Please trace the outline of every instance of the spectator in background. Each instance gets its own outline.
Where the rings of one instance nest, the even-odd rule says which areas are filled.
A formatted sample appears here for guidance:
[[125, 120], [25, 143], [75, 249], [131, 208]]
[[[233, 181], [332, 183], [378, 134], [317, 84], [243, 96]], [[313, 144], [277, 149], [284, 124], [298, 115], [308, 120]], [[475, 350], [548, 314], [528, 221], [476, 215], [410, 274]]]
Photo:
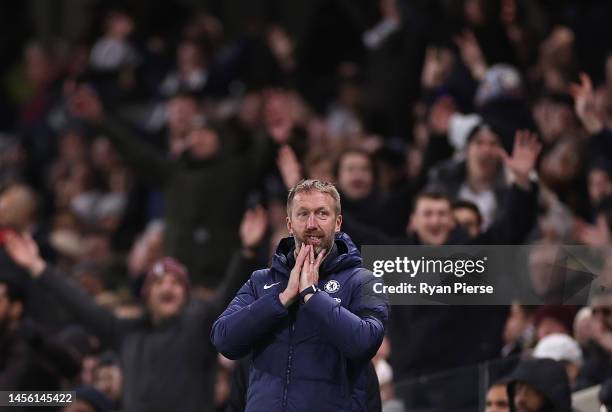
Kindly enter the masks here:
[[235, 253], [224, 284], [215, 300], [205, 302], [195, 298], [190, 299], [190, 281], [186, 268], [174, 259], [167, 257], [155, 262], [148, 274], [143, 287], [143, 296], [147, 306], [147, 312], [143, 317], [135, 319], [119, 319], [111, 313], [98, 305], [45, 262], [38, 253], [36, 245], [31, 238], [12, 234], [7, 239], [6, 248], [11, 257], [28, 271], [35, 281], [41, 284], [47, 292], [54, 295], [73, 315], [108, 347], [118, 350], [123, 370], [123, 406], [129, 411], [166, 411], [170, 410], [201, 411], [211, 410], [215, 373], [216, 352], [207, 344], [211, 323], [243, 283], [253, 264], [253, 250], [262, 240], [266, 227], [266, 218], [264, 210], [260, 208], [246, 212], [241, 228], [242, 250]]
[[510, 412], [509, 405], [508, 395], [505, 382], [498, 382], [490, 386], [487, 392], [485, 402], [485, 412]]
[[243, 153], [235, 154], [223, 147], [223, 130], [208, 123], [196, 123], [182, 142], [184, 150], [178, 159], [168, 159], [164, 154], [131, 133], [128, 129], [104, 112], [100, 100], [87, 88], [81, 87], [72, 98], [72, 106], [75, 114], [89, 122], [110, 139], [127, 162], [141, 173], [143, 177], [163, 190], [165, 202], [165, 219], [164, 251], [187, 265], [196, 285], [208, 289], [215, 288], [222, 278], [223, 270], [231, 255], [231, 246], [238, 243], [238, 229], [241, 216], [245, 208], [248, 194], [262, 178], [265, 170], [270, 164], [275, 150], [274, 143], [283, 143], [289, 138], [292, 122], [281, 115], [276, 121], [282, 124], [269, 125], [272, 138], [259, 136], [254, 139], [249, 149]]
[[525, 359], [520, 362], [510, 378], [507, 388], [511, 412], [571, 412], [571, 393], [567, 376], [561, 364], [551, 359]]
[[24, 292], [17, 283], [2, 277], [0, 281], [0, 390], [8, 391], [60, 390], [63, 379], [71, 379], [80, 371], [78, 361], [70, 352], [48, 336], [34, 323], [24, 318]]
[[577, 342], [568, 335], [555, 333], [548, 335], [541, 339], [535, 347], [532, 356], [535, 358], [548, 358], [560, 362], [565, 368], [571, 388], [575, 387], [576, 380], [579, 371], [583, 363], [583, 359], [582, 352]]
[[95, 70], [105, 72], [118, 71], [122, 68], [136, 65], [138, 58], [136, 50], [129, 42], [129, 37], [132, 33], [134, 29], [134, 22], [132, 17], [123, 11], [116, 10], [108, 13], [105, 20], [104, 35], [93, 46], [90, 57], [91, 61], [91, 67]]
[[608, 290], [603, 289], [592, 296], [590, 305], [592, 316], [590, 341], [584, 349], [584, 363], [579, 373], [576, 385], [579, 389], [602, 383], [606, 380], [612, 378], [612, 293]]
[[481, 230], [488, 228], [495, 218], [496, 214], [501, 213], [501, 208], [507, 188], [500, 160], [499, 152], [502, 147], [501, 139], [488, 124], [479, 124], [468, 135], [464, 161], [453, 161], [432, 171], [429, 184], [434, 187], [443, 188], [454, 198], [471, 201], [476, 204], [483, 218]]
[[372, 160], [369, 154], [362, 150], [353, 149], [344, 152], [337, 160], [335, 177], [338, 183], [338, 189], [342, 196], [344, 212], [359, 222], [365, 224], [376, 227], [381, 218], [380, 201], [377, 195], [375, 186], [374, 165]]
[[454, 218], [457, 223], [465, 228], [471, 238], [476, 238], [481, 233], [482, 221], [482, 216], [477, 206], [472, 202], [464, 200], [458, 200], [453, 203], [452, 207]]
[[[423, 307], [393, 306], [389, 334], [393, 348], [403, 348], [393, 351], [391, 360], [397, 380], [416, 377], [425, 374], [479, 362], [499, 356], [502, 346], [501, 337], [506, 311], [475, 307], [456, 307], [450, 308], [431, 306]], [[452, 212], [452, 202], [446, 194], [433, 191], [425, 191], [417, 195], [409, 227], [410, 233], [405, 243], [432, 246], [448, 244], [505, 244], [521, 241], [531, 229], [536, 215], [526, 215], [524, 204], [530, 204], [535, 207], [536, 191], [528, 176], [533, 170], [540, 146], [536, 137], [527, 133], [518, 133], [512, 158], [505, 156], [505, 162], [512, 168], [521, 165], [515, 172], [520, 178], [512, 187], [505, 213], [492, 224], [489, 229], [472, 240], [463, 228], [457, 228]], [[403, 395], [409, 400], [407, 408], [423, 407], [423, 393], [414, 392]], [[408, 325], [421, 332], [410, 334], [403, 333]], [[438, 336], [434, 341], [430, 336]]]
[[532, 306], [522, 305], [518, 302], [514, 302], [511, 307], [510, 312], [504, 326], [503, 335], [503, 339], [504, 345], [501, 352], [501, 356], [505, 357], [523, 354], [531, 346], [535, 339], [534, 313], [536, 309]]
[[563, 334], [571, 336], [573, 329], [573, 323], [577, 310], [575, 306], [569, 305], [544, 305], [537, 308], [534, 315], [534, 319], [537, 339], [540, 340], [549, 335], [554, 334]]

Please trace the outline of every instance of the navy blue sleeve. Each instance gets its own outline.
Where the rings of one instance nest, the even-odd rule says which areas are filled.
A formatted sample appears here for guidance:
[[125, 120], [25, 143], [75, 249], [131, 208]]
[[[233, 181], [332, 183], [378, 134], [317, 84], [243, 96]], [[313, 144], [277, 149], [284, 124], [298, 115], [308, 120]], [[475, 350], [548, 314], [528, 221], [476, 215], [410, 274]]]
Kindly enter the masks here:
[[382, 342], [384, 335], [386, 322], [388, 317], [388, 302], [384, 295], [374, 293], [373, 288], [375, 278], [368, 270], [362, 270], [357, 274], [353, 276], [353, 282], [358, 282], [352, 295], [351, 310], [345, 308], [325, 292], [321, 291], [313, 295], [304, 306], [304, 310], [311, 314], [318, 322], [322, 334], [346, 357], [352, 359], [368, 359], [374, 356]]
[[217, 350], [229, 359], [237, 359], [247, 355], [257, 341], [266, 335], [281, 320], [287, 316], [288, 310], [281, 304], [278, 293], [273, 293], [257, 298], [254, 288], [253, 280], [257, 272], [255, 272], [251, 279], [245, 283], [226, 309], [214, 323], [211, 332], [211, 339]]

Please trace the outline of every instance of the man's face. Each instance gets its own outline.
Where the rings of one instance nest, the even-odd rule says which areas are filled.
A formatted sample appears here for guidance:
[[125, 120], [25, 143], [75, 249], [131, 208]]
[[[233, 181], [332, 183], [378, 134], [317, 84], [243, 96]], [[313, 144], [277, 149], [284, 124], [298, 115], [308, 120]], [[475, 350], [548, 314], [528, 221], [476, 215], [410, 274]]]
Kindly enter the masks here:
[[213, 130], [205, 128], [201, 128], [191, 131], [187, 137], [189, 149], [194, 159], [201, 160], [205, 160], [210, 158], [217, 154], [219, 147], [219, 138], [216, 132]]
[[494, 385], [488, 390], [486, 397], [486, 407], [485, 412], [509, 412], [509, 404], [507, 392], [505, 385]]
[[320, 253], [324, 248], [328, 253], [333, 244], [335, 233], [340, 230], [342, 220], [342, 216], [335, 213], [335, 202], [331, 195], [315, 191], [297, 193], [293, 199], [291, 210], [291, 214], [287, 219], [287, 226], [289, 233], [294, 236], [296, 243], [296, 252], [300, 249], [303, 244], [314, 245], [315, 254]]
[[475, 238], [480, 232], [479, 218], [477, 214], [471, 209], [467, 208], [458, 208], [453, 210], [454, 217], [458, 224], [466, 228], [471, 238]]
[[498, 138], [490, 129], [484, 128], [477, 132], [468, 145], [466, 155], [467, 171], [470, 178], [481, 180], [490, 180], [494, 179], [499, 163], [499, 152], [500, 147]]
[[447, 199], [440, 199], [422, 198], [417, 201], [410, 222], [410, 229], [416, 233], [423, 244], [436, 246], [444, 244], [448, 239], [449, 235], [455, 224], [450, 204]]
[[544, 406], [545, 400], [542, 394], [526, 383], [522, 382], [517, 382], [515, 387], [514, 402], [516, 412], [539, 412]]
[[167, 274], [156, 278], [153, 282], [149, 291], [148, 306], [154, 320], [160, 321], [176, 315], [181, 311], [185, 304], [187, 299], [184, 287], [172, 274]]
[[364, 154], [358, 153], [350, 153], [345, 155], [341, 158], [338, 170], [338, 186], [345, 196], [352, 200], [359, 200], [365, 198], [371, 193], [373, 186], [373, 175], [370, 160]]

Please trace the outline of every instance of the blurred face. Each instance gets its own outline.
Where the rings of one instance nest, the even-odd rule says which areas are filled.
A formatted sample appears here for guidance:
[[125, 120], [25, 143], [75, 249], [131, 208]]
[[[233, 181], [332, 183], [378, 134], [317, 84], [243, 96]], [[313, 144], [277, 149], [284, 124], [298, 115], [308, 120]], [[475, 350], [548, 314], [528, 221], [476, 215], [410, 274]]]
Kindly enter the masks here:
[[526, 383], [518, 382], [515, 387], [514, 402], [516, 412], [538, 412], [543, 408], [545, 401], [543, 396], [535, 389]]
[[35, 206], [34, 200], [31, 196], [25, 189], [18, 187], [14, 187], [8, 189], [0, 195], [0, 226], [10, 226], [19, 231], [23, 231], [26, 230], [30, 223], [34, 212]]
[[201, 65], [202, 61], [200, 51], [195, 43], [187, 42], [181, 44], [178, 49], [177, 54], [178, 66], [181, 71], [189, 71], [197, 68]]
[[453, 211], [454, 217], [458, 224], [466, 228], [471, 238], [475, 238], [480, 232], [480, 227], [478, 215], [472, 209], [466, 208], [458, 208]]
[[561, 283], [565, 281], [566, 276], [565, 272], [557, 265], [555, 265], [559, 251], [558, 246], [553, 244], [549, 245], [541, 244], [530, 249], [528, 258], [529, 268], [529, 275], [532, 287], [538, 296], [545, 297], [557, 290]]
[[539, 323], [537, 327], [537, 335], [539, 340], [549, 335], [558, 333], [567, 334], [571, 333], [571, 331], [568, 331], [564, 325], [560, 321], [556, 319], [547, 317], [542, 319]]
[[117, 401], [121, 398], [122, 378], [121, 369], [115, 365], [108, 365], [106, 366], [101, 366], [96, 369], [94, 385], [96, 389], [97, 389], [106, 395], [111, 400]]
[[451, 231], [455, 226], [455, 224], [450, 204], [447, 199], [442, 199], [420, 198], [417, 202], [410, 221], [410, 229], [417, 234], [421, 242], [426, 245], [442, 245], [446, 242]]
[[198, 107], [196, 102], [191, 98], [183, 96], [179, 96], [171, 99], [168, 103], [168, 127], [175, 132], [182, 132], [191, 126], [193, 118], [198, 114]]
[[591, 306], [592, 316], [594, 321], [602, 323], [608, 331], [612, 331], [612, 298], [605, 299], [601, 298], [594, 298]]
[[216, 132], [210, 129], [204, 128], [200, 128], [190, 132], [187, 138], [190, 151], [194, 159], [203, 160], [209, 159], [216, 155], [219, 149], [219, 138]]
[[313, 245], [316, 254], [320, 253], [324, 248], [327, 253], [332, 247], [335, 233], [340, 230], [342, 219], [341, 215], [336, 214], [335, 202], [331, 195], [315, 191], [309, 192], [301, 192], [295, 195], [292, 204], [290, 216], [287, 219], [287, 226], [289, 233], [294, 236], [296, 243], [296, 252], [300, 249], [303, 244]]
[[183, 308], [187, 300], [186, 292], [182, 284], [172, 274], [167, 274], [156, 278], [153, 282], [150, 289], [148, 299], [148, 306], [154, 321], [160, 321], [177, 315]]
[[519, 304], [513, 302], [508, 318], [504, 327], [503, 335], [504, 343], [508, 344], [517, 340], [532, 323], [532, 318], [526, 314]]
[[498, 152], [501, 147], [499, 143], [499, 138], [489, 128], [481, 128], [471, 140], [467, 147], [466, 158], [467, 165], [468, 179], [485, 180], [494, 180], [499, 162], [499, 156]]
[[592, 202], [596, 204], [603, 198], [608, 195], [612, 194], [612, 181], [609, 175], [602, 170], [595, 169], [591, 170], [588, 176], [588, 186], [589, 196]]
[[350, 153], [343, 156], [340, 161], [338, 172], [338, 185], [343, 194], [348, 198], [352, 200], [359, 200], [368, 196], [372, 190], [374, 182], [371, 163], [368, 157], [360, 153]]
[[496, 385], [491, 387], [487, 393], [486, 400], [486, 407], [485, 412], [509, 412], [509, 403], [506, 389], [505, 385]]

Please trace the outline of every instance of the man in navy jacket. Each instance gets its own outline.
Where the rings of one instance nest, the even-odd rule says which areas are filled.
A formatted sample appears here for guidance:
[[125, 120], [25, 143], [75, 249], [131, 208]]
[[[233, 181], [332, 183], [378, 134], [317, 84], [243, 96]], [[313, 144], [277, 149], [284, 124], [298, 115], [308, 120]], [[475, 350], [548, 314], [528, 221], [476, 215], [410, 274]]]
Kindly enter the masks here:
[[299, 183], [290, 191], [287, 204], [287, 227], [292, 236], [281, 241], [274, 256], [271, 268], [255, 271], [213, 326], [211, 337], [214, 344], [221, 353], [234, 360], [252, 353], [246, 411], [366, 411], [367, 373], [368, 363], [382, 342], [388, 311], [387, 298], [373, 293], [372, 286], [375, 279], [370, 272], [361, 267], [362, 261], [358, 250], [348, 236], [340, 231], [342, 220], [339, 194], [333, 185], [315, 180], [307, 180]]

